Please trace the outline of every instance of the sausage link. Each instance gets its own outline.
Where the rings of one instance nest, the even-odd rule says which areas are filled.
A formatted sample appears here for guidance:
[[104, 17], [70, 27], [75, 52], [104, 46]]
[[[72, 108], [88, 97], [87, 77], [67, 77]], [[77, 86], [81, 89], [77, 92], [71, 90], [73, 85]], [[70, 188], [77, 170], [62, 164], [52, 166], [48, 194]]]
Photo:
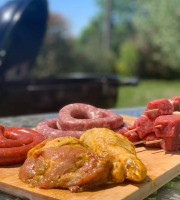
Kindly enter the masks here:
[[58, 123], [56, 118], [52, 118], [52, 119], [45, 120], [39, 123], [36, 127], [36, 131], [42, 134], [43, 134], [46, 139], [49, 138], [54, 138], [66, 136], [71, 136], [76, 138], [80, 138], [81, 134], [82, 136], [83, 131], [70, 131], [62, 130], [61, 126]]
[[123, 118], [119, 115], [110, 110], [97, 108], [88, 104], [74, 103], [75, 104], [70, 104], [64, 107], [59, 111], [58, 118], [58, 122], [64, 131], [65, 130], [69, 130], [84, 131], [91, 128], [107, 128], [111, 129], [111, 130], [120, 128], [123, 124]]
[[113, 130], [118, 131], [124, 124], [122, 116], [119, 115], [109, 110], [97, 108], [88, 104], [74, 103], [75, 104], [70, 104], [64, 107], [59, 111], [58, 118], [56, 118], [45, 120], [39, 123], [36, 127], [36, 131], [44, 135], [45, 138], [55, 138], [65, 136], [71, 136], [76, 138], [80, 138], [80, 137], [83, 133], [85, 130], [97, 127], [102, 128], [104, 127]]
[[33, 130], [24, 128], [10, 127], [6, 127], [6, 128], [1, 125], [0, 126], [0, 136], [1, 140], [0, 145], [0, 165], [4, 165], [15, 164], [23, 162], [26, 158], [27, 156], [27, 152], [36, 145], [43, 141], [45, 139], [43, 135]]

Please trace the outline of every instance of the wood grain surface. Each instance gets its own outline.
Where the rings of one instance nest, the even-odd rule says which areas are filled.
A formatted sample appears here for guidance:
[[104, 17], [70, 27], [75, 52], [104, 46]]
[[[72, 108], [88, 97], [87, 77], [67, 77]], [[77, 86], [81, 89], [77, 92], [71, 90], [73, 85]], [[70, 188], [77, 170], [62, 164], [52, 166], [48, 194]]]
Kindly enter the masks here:
[[[137, 154], [139, 158], [143, 161], [146, 166], [148, 170], [147, 176], [144, 182], [137, 184], [128, 181], [118, 185], [111, 185], [106, 187], [100, 188], [93, 188], [95, 190], [78, 193], [72, 193], [67, 190], [61, 189], [47, 189], [49, 190], [35, 188], [31, 188], [26, 184], [21, 181], [18, 177], [18, 174], [20, 165], [12, 166], [8, 166], [0, 167], [0, 190], [1, 190], [10, 194], [18, 196], [23, 198], [27, 198], [31, 200], [46, 200], [50, 199], [67, 200], [100, 200], [98, 199], [108, 200], [112, 199], [114, 200], [118, 200], [122, 199], [127, 200], [139, 200], [143, 199], [175, 177], [180, 174], [180, 151], [170, 152], [166, 152], [161, 149], [156, 149], [146, 148], [142, 146], [136, 148]], [[128, 116], [123, 116], [125, 121], [132, 124], [136, 118]]]

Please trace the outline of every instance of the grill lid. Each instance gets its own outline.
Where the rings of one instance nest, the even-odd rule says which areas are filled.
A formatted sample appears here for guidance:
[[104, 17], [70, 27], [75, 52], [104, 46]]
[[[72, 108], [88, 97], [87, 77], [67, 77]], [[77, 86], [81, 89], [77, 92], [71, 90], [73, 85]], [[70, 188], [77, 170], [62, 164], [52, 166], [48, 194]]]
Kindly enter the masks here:
[[8, 75], [8, 70], [14, 67], [16, 72], [18, 76], [18, 68], [24, 67], [24, 75], [20, 75], [26, 79], [25, 75], [32, 66], [36, 57], [46, 30], [46, 27], [48, 15], [47, 0], [13, 0], [10, 1], [0, 8], [0, 81], [5, 80], [11, 77], [11, 71]]

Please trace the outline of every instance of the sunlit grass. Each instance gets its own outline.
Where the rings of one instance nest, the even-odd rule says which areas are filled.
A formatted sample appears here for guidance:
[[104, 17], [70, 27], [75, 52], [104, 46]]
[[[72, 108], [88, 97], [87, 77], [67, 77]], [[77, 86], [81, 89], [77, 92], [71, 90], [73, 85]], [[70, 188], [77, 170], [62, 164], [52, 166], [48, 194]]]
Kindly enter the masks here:
[[140, 80], [139, 84], [136, 86], [124, 86], [120, 87], [118, 93], [118, 97], [116, 105], [116, 107], [121, 108], [133, 107], [142, 106], [146, 106], [147, 102], [150, 101], [157, 99], [164, 98], [170, 99], [173, 96], [180, 96], [180, 80]]

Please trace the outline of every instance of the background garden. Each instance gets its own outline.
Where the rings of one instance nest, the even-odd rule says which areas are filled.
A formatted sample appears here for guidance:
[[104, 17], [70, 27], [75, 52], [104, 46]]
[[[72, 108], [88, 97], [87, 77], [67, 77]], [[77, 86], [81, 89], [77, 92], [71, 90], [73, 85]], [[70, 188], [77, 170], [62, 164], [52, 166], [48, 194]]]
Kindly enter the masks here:
[[118, 74], [121, 78], [132, 77], [138, 77], [140, 81], [138, 85], [134, 87], [130, 86], [120, 87], [116, 107], [129, 107], [146, 105], [147, 101], [159, 98], [168, 98], [179, 95], [179, 91], [180, 83], [179, 79], [180, 73], [180, 12], [179, 8], [180, 4], [180, 0], [150, 0], [96, 0], [99, 11], [84, 29], [78, 38], [73, 38], [69, 32], [68, 21], [61, 14], [53, 13], [49, 13], [48, 27], [42, 48], [36, 61], [36, 65], [31, 76], [44, 77], [50, 76], [57, 77], [60, 75], [75, 72], [112, 73]]

